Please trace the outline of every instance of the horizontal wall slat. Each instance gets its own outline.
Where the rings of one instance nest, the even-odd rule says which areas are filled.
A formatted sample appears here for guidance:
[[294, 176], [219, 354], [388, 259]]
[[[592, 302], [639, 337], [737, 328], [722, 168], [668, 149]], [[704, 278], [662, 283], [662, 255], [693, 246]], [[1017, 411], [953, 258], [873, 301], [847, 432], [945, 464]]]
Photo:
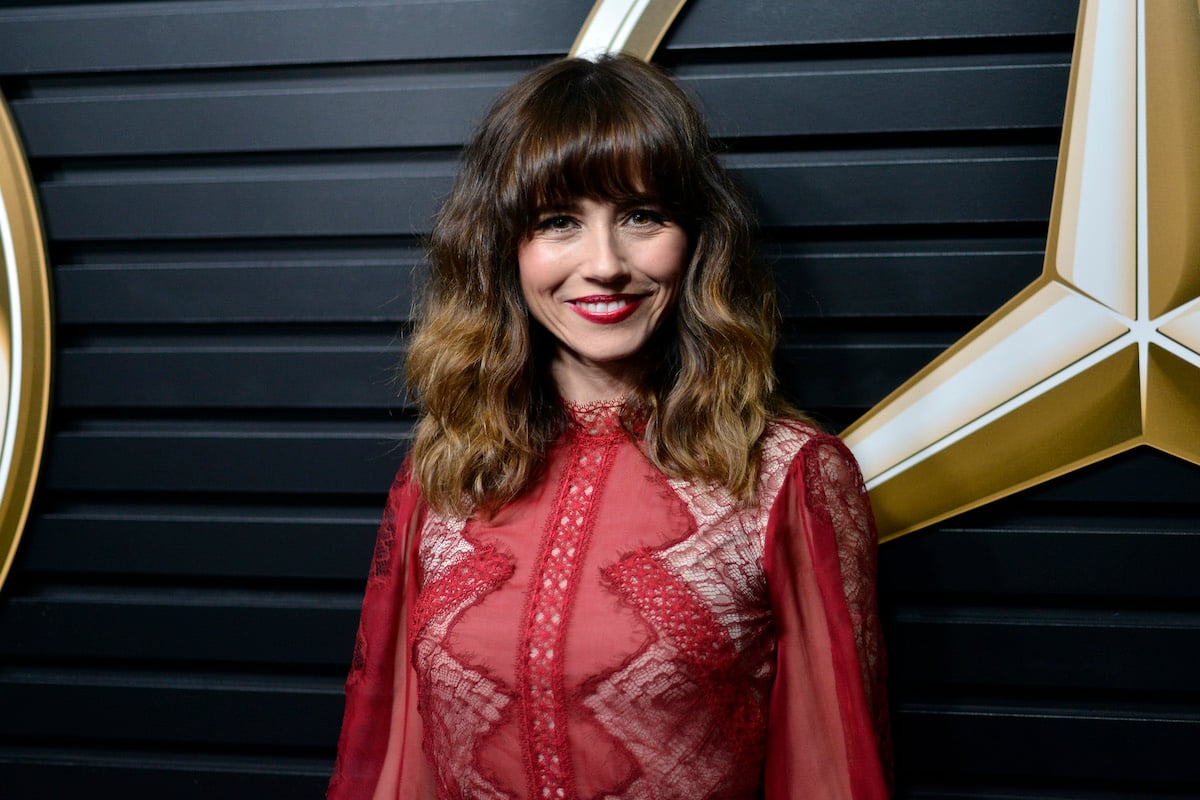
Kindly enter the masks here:
[[1044, 782], [1078, 781], [1093, 786], [1107, 782], [1128, 783], [1152, 791], [1155, 784], [1167, 784], [1167, 788], [1178, 788], [1181, 783], [1200, 788], [1200, 763], [1191, 757], [1200, 729], [1200, 717], [1193, 708], [1180, 708], [1166, 712], [1135, 708], [1106, 712], [1102, 706], [1088, 708], [979, 706], [902, 703], [893, 715], [895, 741], [900, 745], [896, 761], [918, 780], [922, 774], [969, 775], [979, 784], [1002, 777], [1013, 782], [1032, 777]]
[[240, 153], [324, 149], [460, 146], [483, 110], [518, 74], [504, 72], [502, 78], [490, 78], [484, 85], [442, 86], [407, 88], [394, 79], [384, 86], [358, 89], [339, 85], [297, 88], [284, 83], [269, 89], [200, 90], [193, 86], [164, 85], [160, 96], [137, 94], [121, 96], [120, 90], [104, 87], [100, 97], [13, 100], [13, 116], [26, 139], [37, 144], [30, 158], [52, 157], [186, 153]]
[[[1200, 562], [1200, 535], [1183, 520], [1170, 525], [1166, 519], [1142, 518], [1137, 521], [1117, 518], [1024, 518], [1015, 511], [1010, 518], [984, 525], [944, 524], [936, 530], [915, 534], [881, 549], [880, 589], [892, 596], [923, 593], [934, 587], [948, 598], [958, 595], [1102, 596], [1113, 598], [1195, 601], [1200, 598], [1200, 584], [1195, 579], [1194, 565]], [[1157, 555], [1152, 560], [1144, 556], [1151, 551]]]
[[949, 342], [943, 345], [925, 344], [849, 344], [842, 346], [827, 346], [794, 344], [789, 341], [777, 349], [775, 361], [784, 393], [802, 408], [817, 408], [844, 407], [867, 409], [943, 351]]
[[292, 347], [258, 348], [252, 342], [214, 347], [179, 347], [166, 350], [134, 346], [120, 350], [63, 348], [59, 356], [59, 402], [62, 407], [127, 407], [348, 408], [402, 408], [397, 370], [401, 352], [383, 342], [378, 345], [306, 347], [300, 337]]
[[380, 518], [380, 508], [327, 508], [299, 505], [286, 507], [224, 506], [214, 503], [194, 506], [165, 506], [102, 504], [56, 507], [33, 516], [20, 554], [23, 573], [71, 573], [90, 575], [119, 575], [361, 580], [366, 575]]
[[351, 267], [292, 266], [240, 267], [233, 265], [161, 266], [121, 267], [75, 270], [60, 267], [54, 272], [57, 319], [63, 324], [147, 323], [404, 321], [409, 318], [413, 297], [408, 269], [394, 265]]
[[[447, 161], [403, 164], [375, 163], [348, 164], [329, 170], [291, 165], [286, 167], [63, 171], [40, 184], [46, 227], [53, 240], [81, 240], [409, 234], [427, 232], [439, 199], [448, 192], [455, 167]], [[757, 202], [764, 226], [949, 224], [1046, 221], [1056, 162], [1055, 147], [1026, 146], [1007, 148], [948, 148], [941, 150], [735, 155], [729, 158], [731, 168]]]
[[390, 235], [428, 232], [438, 200], [449, 191], [455, 168], [447, 161], [431, 169], [423, 164], [407, 169], [377, 164], [345, 166], [326, 171], [291, 167], [259, 169], [205, 170], [192, 173], [184, 168], [123, 175], [83, 175], [44, 182], [39, 186], [48, 236], [55, 240], [90, 239], [272, 237]]
[[844, 0], [838, 3], [814, 3], [798, 12], [794, 3], [757, 3], [752, 6], [732, 0], [703, 0], [689, 4], [666, 42], [667, 49], [680, 48], [767, 46], [789, 44], [841, 44], [852, 42], [922, 40], [954, 38], [1072, 35], [1075, 30], [1078, 0], [1007, 0], [1002, 4], [981, 0], [928, 0], [918, 3], [898, 3], [887, 0]]
[[1197, 466], [1151, 447], [1138, 447], [1028, 490], [1028, 497], [1033, 500], [1062, 503], [1066, 502], [1087, 504], [1099, 499], [1134, 504], [1158, 505], [1161, 510], [1168, 511], [1169, 507], [1161, 504], [1177, 504], [1174, 510], [1184, 519], [1200, 520], [1200, 496], [1197, 492]]
[[1059, 783], [1049, 786], [1034, 779], [1016, 783], [1011, 782], [982, 785], [978, 782], [958, 783], [936, 780], [915, 785], [909, 784], [905, 786], [902, 796], [910, 800], [1194, 800], [1194, 794], [1190, 792], [1183, 793], [1167, 789], [1160, 791], [1146, 788], [1144, 783], [1136, 783], [1123, 788], [1114, 787], [1092, 790], [1078, 788], [1062, 789]]
[[[551, 6], [541, 0], [464, 0], [452, 3], [379, 3], [372, 0], [327, 4], [297, 0], [265, 8], [249, 3], [193, 2], [123, 3], [97, 7], [84, 4], [54, 9], [11, 9], [0, 13], [0, 73], [48, 73], [282, 64], [455, 58], [520, 54], [565, 55], [586, 17], [591, 5], [560, 0]], [[1010, 0], [1001, 6], [987, 0], [932, 0], [918, 4], [899, 4], [883, 0], [856, 0], [820, 6], [819, 13], [794, 13], [787, 4], [759, 4], [750, 8], [735, 0], [710, 0], [689, 5], [664, 43], [667, 50], [928, 39], [1068, 35], [1075, 31], [1076, 0]]]
[[[204, 82], [137, 84], [78, 85], [73, 95], [61, 90], [42, 98], [35, 83], [10, 105], [18, 126], [32, 146], [29, 157], [220, 153], [453, 146], [461, 144], [485, 108], [521, 71], [465, 74], [452, 81], [440, 75], [398, 73], [382, 79], [374, 70], [361, 77], [340, 72], [317, 81], [238, 81], [227, 78]], [[738, 71], [681, 71], [680, 78], [699, 96], [717, 137], [789, 136], [987, 129], [1052, 128], [1061, 123], [1069, 66], [1066, 53], [1056, 57], [1012, 58], [907, 59], [884, 62], [857, 60], [748, 66]]]
[[85, 787], [92, 796], [142, 798], [169, 797], [173, 800], [210, 800], [215, 797], [242, 797], [260, 800], [292, 800], [303, 797], [321, 797], [333, 768], [333, 755], [326, 758], [281, 755], [265, 756], [190, 754], [175, 755], [149, 751], [89, 750], [19, 746], [0, 747], [0, 767], [5, 777], [5, 790], [16, 797], [71, 797]]
[[51, 436], [41, 482], [48, 491], [216, 492], [297, 494], [372, 494], [383, 498], [402, 459], [409, 425], [397, 421], [394, 427], [332, 429], [316, 425], [274, 430], [268, 425], [232, 428], [221, 423], [192, 430], [168, 426], [146, 425], [131, 429], [102, 429], [60, 431]]
[[0, 12], [0, 39], [7, 43], [0, 53], [0, 73], [48, 73], [283, 64], [454, 58], [524, 54], [565, 55], [587, 15], [589, 6], [560, 1], [552, 14], [541, 0], [462, 0], [452, 3], [352, 1], [333, 4], [295, 0], [266, 6], [246, 0], [218, 3], [194, 0], [187, 2], [137, 2]]
[[346, 238], [336, 247], [309, 242], [301, 245], [272, 242], [261, 248], [208, 249], [186, 242], [174, 249], [142, 247], [132, 251], [76, 250], [60, 259], [54, 272], [56, 318], [60, 324], [239, 322], [400, 322], [410, 318], [416, 282], [424, 274], [419, 247], [367, 245]]
[[742, 181], [758, 210], [760, 223], [766, 227], [786, 226], [913, 225], [1042, 222], [1047, 219], [1056, 163], [1055, 148], [1032, 146], [999, 150], [988, 148], [915, 152], [896, 160], [888, 152], [805, 154], [803, 160], [788, 155], [750, 156], [736, 154], [729, 159], [734, 175]]
[[966, 58], [863, 60], [752, 64], [736, 67], [680, 69], [679, 76], [698, 96], [715, 136], [721, 137], [780, 137], [1035, 128], [1053, 128], [1061, 125], [1069, 68], [1069, 54], [1054, 57], [990, 59]]
[[7, 712], [0, 716], [0, 738], [21, 737], [28, 745], [37, 742], [103, 740], [119, 747], [126, 743], [151, 743], [155, 746], [208, 745], [275, 747], [324, 747], [340, 723], [343, 707], [342, 679], [296, 681], [286, 676], [272, 676], [252, 682], [242, 679], [231, 681], [203, 675], [188, 679], [168, 675], [156, 680], [137, 675], [91, 671], [74, 673], [0, 670], [0, 703]]
[[874, 317], [936, 318], [988, 315], [1041, 274], [1045, 244], [1012, 240], [953, 241], [810, 243], [795, 248], [767, 248], [765, 257], [773, 265], [782, 311], [786, 319], [866, 319]]
[[1019, 687], [1069, 691], [1093, 690], [1191, 694], [1200, 692], [1200, 677], [1190, 656], [1200, 648], [1200, 616], [1185, 612], [1139, 612], [1107, 607], [1091, 610], [987, 608], [909, 608], [899, 610], [889, 621], [888, 630], [893, 664], [889, 677], [894, 687], [930, 686], [955, 687]]
[[195, 669], [206, 663], [273, 664], [291, 667], [340, 667], [349, 663], [362, 595], [326, 592], [312, 594], [223, 590], [123, 588], [116, 590], [43, 590], [10, 594], [0, 611], [5, 636], [0, 642], [0, 655], [32, 660], [50, 658], [144, 660], [187, 663]]

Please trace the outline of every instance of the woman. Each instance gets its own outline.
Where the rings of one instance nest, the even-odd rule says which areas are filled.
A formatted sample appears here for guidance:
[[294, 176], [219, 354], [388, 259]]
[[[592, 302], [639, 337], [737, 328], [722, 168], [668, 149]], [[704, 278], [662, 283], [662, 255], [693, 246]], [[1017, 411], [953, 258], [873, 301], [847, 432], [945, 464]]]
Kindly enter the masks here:
[[432, 284], [406, 367], [421, 410], [412, 451], [390, 494], [366, 593], [331, 798], [873, 798], [885, 796], [886, 717], [874, 591], [874, 529], [858, 470], [844, 446], [799, 419], [778, 397], [771, 364], [775, 311], [769, 279], [752, 264], [747, 214], [714, 154], [702, 119], [683, 93], [657, 69], [628, 58], [553, 63], [525, 77], [498, 100], [465, 150], [462, 172], [436, 220], [431, 242]]

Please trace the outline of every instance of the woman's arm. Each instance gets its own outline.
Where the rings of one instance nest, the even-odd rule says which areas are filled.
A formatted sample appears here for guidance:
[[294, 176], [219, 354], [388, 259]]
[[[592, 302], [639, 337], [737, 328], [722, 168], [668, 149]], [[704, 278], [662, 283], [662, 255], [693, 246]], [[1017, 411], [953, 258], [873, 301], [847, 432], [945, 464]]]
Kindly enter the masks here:
[[889, 796], [890, 749], [883, 650], [876, 604], [876, 531], [860, 473], [848, 449], [836, 438], [817, 434], [800, 449], [772, 512], [767, 531], [765, 566], [777, 637], [777, 670], [769, 708], [766, 795], [770, 800], [806, 796], [863, 800]]
[[406, 461], [395, 479], [386, 504], [365, 593], [352, 665], [346, 684], [346, 706], [335, 769], [326, 795], [332, 800], [370, 800], [375, 797], [415, 800], [429, 796], [429, 774], [422, 751], [420, 719], [417, 711], [415, 678], [408, 656], [408, 630], [418, 584], [416, 577], [418, 535], [424, 509]]

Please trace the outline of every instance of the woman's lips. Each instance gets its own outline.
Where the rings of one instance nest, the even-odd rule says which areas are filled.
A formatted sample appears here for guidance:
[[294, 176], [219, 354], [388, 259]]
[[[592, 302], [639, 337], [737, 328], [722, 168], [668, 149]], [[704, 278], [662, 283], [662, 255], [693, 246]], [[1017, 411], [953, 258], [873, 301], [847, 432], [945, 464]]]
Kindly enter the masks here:
[[634, 313], [643, 301], [645, 296], [615, 295], [602, 295], [577, 298], [567, 302], [571, 309], [588, 321], [600, 324], [610, 324], [622, 321]]

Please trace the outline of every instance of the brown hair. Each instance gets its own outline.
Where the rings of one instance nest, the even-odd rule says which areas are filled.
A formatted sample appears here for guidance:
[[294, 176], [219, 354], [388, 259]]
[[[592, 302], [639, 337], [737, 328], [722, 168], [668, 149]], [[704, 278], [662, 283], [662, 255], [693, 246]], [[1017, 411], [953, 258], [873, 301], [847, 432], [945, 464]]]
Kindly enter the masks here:
[[675, 313], [665, 319], [651, 344], [662, 366], [648, 372], [624, 411], [627, 420], [643, 419], [646, 456], [667, 475], [721, 483], [743, 502], [752, 498], [759, 467], [758, 443], [771, 416], [795, 414], [778, 398], [772, 363], [777, 314], [772, 281], [751, 256], [750, 223], [743, 201], [717, 159], [702, 117], [681, 89], [656, 67], [619, 55], [594, 62], [578, 59], [553, 62], [527, 75], [498, 98], [464, 150], [461, 173], [436, 218], [430, 242], [431, 281], [406, 362], [407, 380], [421, 411], [412, 452], [413, 469], [426, 500], [436, 511], [460, 513], [492, 509], [515, 497], [534, 478], [566, 419], [547, 369], [554, 346], [549, 334], [530, 320], [519, 283], [516, 247], [534, 226], [539, 209], [581, 197], [619, 202], [650, 196], [687, 230], [690, 252]]

